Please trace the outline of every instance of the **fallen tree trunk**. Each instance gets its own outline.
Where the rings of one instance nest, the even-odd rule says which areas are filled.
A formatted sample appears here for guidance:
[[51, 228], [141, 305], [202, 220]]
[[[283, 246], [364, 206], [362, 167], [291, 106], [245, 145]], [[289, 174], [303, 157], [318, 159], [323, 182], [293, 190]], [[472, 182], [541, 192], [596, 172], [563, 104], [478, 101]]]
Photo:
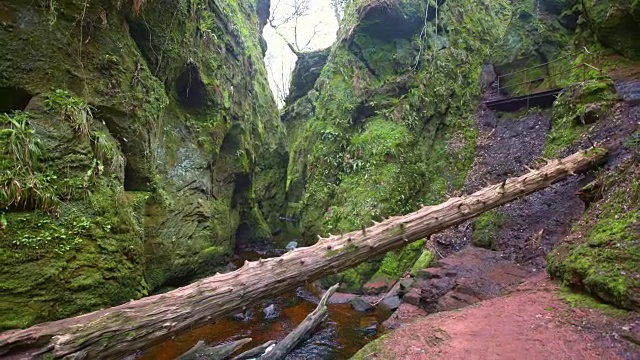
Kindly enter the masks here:
[[579, 152], [561, 160], [552, 160], [543, 167], [516, 178], [511, 178], [502, 183], [487, 187], [471, 195], [451, 199], [439, 205], [425, 207], [413, 213], [388, 219], [369, 228], [321, 239], [313, 246], [295, 249], [277, 258], [248, 262], [241, 268], [233, 272], [213, 276], [176, 290], [76, 317], [34, 326], [28, 329], [10, 331], [0, 334], [0, 357], [20, 359], [31, 358], [43, 354], [56, 358], [93, 359], [117, 358], [159, 343], [168, 338], [242, 310], [264, 298], [281, 294], [305, 283], [355, 266], [369, 259], [430, 235], [521, 197], [542, 189], [573, 174], [587, 169], [605, 158], [606, 150], [594, 148]]
[[199, 341], [196, 345], [175, 360], [196, 360], [205, 359], [218, 360], [227, 359], [235, 352], [241, 348], [246, 344], [251, 342], [252, 338], [244, 338], [233, 342], [212, 347], [207, 346], [203, 340]]
[[340, 284], [336, 284], [326, 291], [315, 310], [306, 317], [301, 324], [297, 327], [281, 341], [277, 343], [273, 349], [261, 357], [260, 360], [281, 360], [296, 347], [297, 344], [305, 338], [324, 320], [327, 315], [328, 310], [326, 304], [329, 298], [335, 293]]

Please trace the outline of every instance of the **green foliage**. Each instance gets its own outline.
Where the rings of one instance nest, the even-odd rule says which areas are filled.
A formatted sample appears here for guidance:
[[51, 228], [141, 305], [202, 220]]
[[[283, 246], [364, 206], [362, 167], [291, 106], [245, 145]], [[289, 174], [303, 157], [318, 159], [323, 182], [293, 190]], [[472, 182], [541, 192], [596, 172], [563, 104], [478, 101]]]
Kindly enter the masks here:
[[508, 216], [496, 209], [486, 212], [476, 218], [473, 226], [472, 241], [473, 245], [484, 248], [491, 249], [494, 247], [494, 240], [496, 235], [499, 230], [508, 220]]
[[[10, 115], [0, 115], [0, 142], [8, 146], [1, 151], [0, 155], [8, 156], [19, 171], [33, 172], [38, 163], [39, 158], [43, 152], [43, 146], [35, 134], [35, 130], [29, 125], [29, 114], [18, 111]], [[7, 160], [0, 158], [1, 162]]]
[[558, 157], [565, 150], [569, 148], [577, 142], [589, 129], [584, 120], [585, 115], [590, 106], [596, 106], [600, 107], [599, 114], [605, 114], [614, 105], [617, 100], [611, 79], [605, 78], [603, 79], [592, 80], [574, 85], [559, 95], [553, 107], [553, 113], [551, 123], [551, 130], [548, 135], [543, 151], [543, 156], [550, 158]]
[[[38, 233], [28, 233], [13, 238], [11, 243], [20, 250], [16, 255], [22, 252], [30, 252], [29, 257], [32, 259], [38, 256], [46, 256], [47, 252], [52, 251], [58, 254], [62, 254], [75, 248], [81, 244], [82, 240], [81, 236], [84, 235], [91, 225], [88, 219], [80, 216], [72, 219], [67, 226], [60, 226], [53, 219], [46, 217], [40, 218], [36, 223], [30, 224], [39, 229]], [[20, 222], [30, 221], [29, 217], [21, 217], [13, 220], [15, 226], [21, 227]], [[103, 226], [109, 227], [108, 223]]]
[[385, 254], [385, 255], [377, 271], [372, 277], [372, 281], [380, 280], [385, 281], [392, 281], [400, 277], [415, 264], [421, 251], [424, 246], [425, 242], [424, 240], [420, 240], [405, 246], [399, 250]]
[[415, 278], [420, 271], [429, 267], [435, 259], [435, 254], [430, 250], [424, 249], [418, 259], [411, 268], [410, 273]]
[[560, 298], [572, 308], [581, 308], [594, 309], [602, 312], [608, 315], [619, 318], [623, 318], [628, 315], [628, 311], [614, 307], [610, 305], [603, 303], [589, 295], [575, 292], [568, 287], [564, 286], [559, 291]]
[[[637, 225], [640, 220], [640, 181], [637, 176], [637, 165], [625, 166], [616, 173], [609, 175], [603, 200], [597, 203], [574, 228], [571, 237], [581, 239], [577, 242], [566, 241], [558, 245], [548, 257], [548, 270], [550, 274], [561, 279], [565, 285], [584, 289], [607, 302], [626, 309], [634, 309], [640, 306], [634, 294], [640, 287], [637, 275], [640, 271], [640, 245], [636, 242], [640, 234]], [[630, 173], [636, 176], [629, 178]]]
[[77, 134], [84, 137], [89, 136], [90, 130], [90, 123], [93, 119], [91, 108], [84, 99], [73, 96], [69, 91], [62, 89], [57, 89], [46, 94], [44, 102], [48, 110], [58, 113], [60, 117], [70, 122]]
[[29, 114], [18, 111], [11, 115], [0, 115], [0, 144], [3, 144], [0, 154], [0, 208], [5, 209], [13, 208], [22, 209], [41, 209], [45, 211], [54, 211], [59, 204], [56, 190], [52, 183], [57, 178], [50, 173], [42, 173], [38, 170], [39, 165], [38, 161], [44, 150], [44, 146], [37, 137], [35, 131], [29, 124]]
[[60, 204], [56, 187], [52, 184], [57, 178], [50, 173], [31, 173], [19, 171], [12, 171], [5, 169], [0, 174], [0, 207], [6, 209], [18, 209], [27, 210], [40, 209], [47, 212], [55, 212]]
[[631, 135], [627, 141], [627, 144], [635, 154], [636, 156], [640, 157], [640, 131], [636, 131]]
[[110, 170], [113, 174], [119, 169], [123, 169], [125, 164], [124, 158], [116, 142], [111, 139], [105, 134], [99, 131], [92, 131], [90, 137], [92, 142], [94, 155], [95, 155], [96, 159], [103, 163], [110, 162]]

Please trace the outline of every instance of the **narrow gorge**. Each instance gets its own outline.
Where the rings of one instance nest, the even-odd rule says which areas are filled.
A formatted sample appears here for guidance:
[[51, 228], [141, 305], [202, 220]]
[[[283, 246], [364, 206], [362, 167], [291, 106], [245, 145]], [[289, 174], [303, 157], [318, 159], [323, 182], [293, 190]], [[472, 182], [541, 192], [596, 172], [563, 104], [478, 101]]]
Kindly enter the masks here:
[[[0, 0], [0, 267], [0, 358], [110, 358], [173, 359], [203, 339], [211, 347], [250, 336], [256, 339], [242, 350], [270, 340], [281, 341], [313, 308], [324, 290], [339, 283], [338, 293], [329, 299], [329, 317], [314, 335], [289, 354], [288, 359], [551, 358], [635, 358], [640, 355], [640, 43], [640, 2], [627, 0], [346, 0], [334, 43], [326, 49], [296, 51], [297, 59], [281, 109], [274, 98], [265, 59], [269, 46], [262, 32], [271, 25], [278, 0]], [[489, 188], [505, 199], [452, 213], [455, 221], [417, 217]], [[92, 331], [113, 307], [134, 315], [138, 305], [171, 304], [131, 320], [124, 315], [98, 339]], [[246, 275], [253, 265], [271, 269], [296, 261], [285, 271], [255, 271], [235, 289], [247, 286], [237, 298], [221, 289], [199, 286]], [[512, 193], [508, 185], [555, 167], [566, 169], [543, 178], [535, 190]], [[225, 302], [208, 309], [216, 297]], [[373, 310], [357, 311], [363, 302]], [[385, 230], [397, 221], [400, 230]], [[244, 302], [245, 291], [256, 296]]]

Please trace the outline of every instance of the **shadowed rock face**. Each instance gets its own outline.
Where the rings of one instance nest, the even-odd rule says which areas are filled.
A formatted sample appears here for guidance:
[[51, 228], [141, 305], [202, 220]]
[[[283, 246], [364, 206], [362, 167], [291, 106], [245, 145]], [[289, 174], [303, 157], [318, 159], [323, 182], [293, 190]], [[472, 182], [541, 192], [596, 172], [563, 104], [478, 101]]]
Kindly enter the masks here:
[[606, 0], [584, 0], [583, 3], [585, 14], [591, 26], [601, 42], [627, 57], [635, 59], [640, 59], [640, 5], [637, 1], [627, 0], [614, 1]]
[[298, 54], [298, 58], [296, 62], [295, 67], [291, 76], [292, 81], [289, 90], [289, 94], [285, 101], [285, 105], [291, 105], [312, 90], [321, 72], [327, 61], [331, 48], [329, 48], [311, 52], [303, 52]]

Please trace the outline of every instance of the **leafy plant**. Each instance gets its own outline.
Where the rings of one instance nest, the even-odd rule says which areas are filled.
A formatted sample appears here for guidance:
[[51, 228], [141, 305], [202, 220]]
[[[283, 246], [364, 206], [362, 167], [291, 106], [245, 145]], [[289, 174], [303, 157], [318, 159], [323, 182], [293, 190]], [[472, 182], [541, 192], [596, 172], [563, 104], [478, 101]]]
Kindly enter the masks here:
[[124, 158], [121, 154], [115, 142], [111, 141], [107, 136], [107, 135], [99, 131], [95, 131], [91, 133], [91, 137], [94, 154], [97, 160], [104, 164], [108, 161], [110, 162], [110, 171], [113, 172], [123, 167], [125, 163]]
[[47, 94], [44, 102], [48, 109], [49, 110], [59, 112], [60, 116], [71, 122], [77, 134], [81, 136], [88, 136], [90, 132], [90, 123], [93, 118], [91, 108], [84, 99], [72, 96], [72, 94], [68, 91], [61, 88]]
[[18, 111], [10, 115], [0, 115], [0, 142], [3, 146], [0, 151], [0, 201], [0, 208], [39, 209], [46, 211], [53, 211], [59, 203], [55, 188], [51, 182], [57, 178], [49, 173], [43, 174], [38, 172], [38, 160], [44, 151], [44, 147], [37, 137], [35, 131], [29, 124], [30, 114]]
[[[5, 114], [0, 118], [0, 142], [7, 144], [8, 155], [13, 161], [19, 170], [26, 170], [31, 174], [39, 158], [43, 151], [42, 145], [35, 135], [35, 130], [30, 127], [28, 122], [29, 118], [28, 113], [17, 111], [12, 116]], [[5, 123], [10, 126], [4, 128]]]
[[29, 173], [17, 170], [13, 171], [6, 170], [0, 174], [0, 207], [4, 208], [8, 208], [12, 207], [22, 209], [40, 209], [46, 212], [53, 212], [60, 203], [55, 186], [52, 184], [56, 177], [50, 174]]

